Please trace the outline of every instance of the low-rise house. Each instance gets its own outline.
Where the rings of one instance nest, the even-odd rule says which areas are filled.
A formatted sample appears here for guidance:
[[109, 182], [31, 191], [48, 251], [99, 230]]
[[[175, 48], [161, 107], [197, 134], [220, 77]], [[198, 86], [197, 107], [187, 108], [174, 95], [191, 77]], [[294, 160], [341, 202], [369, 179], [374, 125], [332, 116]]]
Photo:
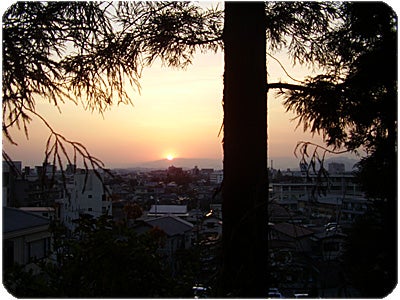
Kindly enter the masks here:
[[304, 227], [293, 224], [287, 223], [280, 223], [276, 224], [270, 224], [270, 229], [269, 238], [272, 242], [273, 240], [285, 242], [292, 244], [298, 252], [307, 252], [311, 251], [312, 243], [310, 239], [314, 234], [314, 232]]
[[56, 215], [56, 209], [53, 207], [19, 207], [19, 209], [32, 213], [36, 215], [41, 216], [47, 218], [51, 221], [55, 220], [57, 216]]
[[160, 254], [164, 256], [167, 264], [169, 264], [173, 273], [179, 268], [175, 258], [177, 251], [191, 248], [192, 242], [191, 236], [194, 225], [180, 218], [169, 215], [170, 216], [163, 216], [144, 220], [140, 224], [135, 227], [135, 231], [141, 234], [155, 229], [162, 231], [165, 235], [165, 239], [163, 243], [161, 243], [158, 250]]
[[284, 206], [279, 204], [273, 203], [269, 203], [268, 205], [268, 209], [269, 221], [273, 223], [277, 223], [286, 222], [292, 220], [293, 215], [292, 211], [288, 209]]
[[193, 228], [192, 224], [180, 218], [172, 216], [164, 216], [162, 217], [154, 218], [145, 220], [144, 222], [149, 225], [153, 228], [158, 228], [165, 232], [167, 239], [164, 249], [166, 251], [170, 254], [172, 254], [178, 249], [187, 249], [191, 247], [191, 232]]
[[189, 216], [187, 208], [187, 205], [160, 205], [156, 204], [158, 205], [151, 205], [151, 207], [147, 215], [148, 217], [167, 216], [183, 217], [187, 217]]
[[51, 234], [49, 230], [50, 219], [16, 208], [3, 207], [3, 269], [11, 266], [15, 263], [22, 265], [25, 265], [37, 259], [43, 259], [48, 257], [51, 249]]

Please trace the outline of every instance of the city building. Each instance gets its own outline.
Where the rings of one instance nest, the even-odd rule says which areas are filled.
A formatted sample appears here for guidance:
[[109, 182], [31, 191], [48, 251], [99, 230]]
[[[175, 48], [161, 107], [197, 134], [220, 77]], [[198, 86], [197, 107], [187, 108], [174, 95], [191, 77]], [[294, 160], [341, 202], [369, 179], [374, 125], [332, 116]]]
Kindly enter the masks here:
[[51, 221], [55, 220], [56, 218], [56, 209], [53, 207], [19, 207], [20, 210], [29, 212], [36, 215], [47, 218], [48, 219]]
[[23, 206], [27, 207], [40, 206], [51, 206], [54, 204], [54, 200], [60, 198], [62, 191], [61, 185], [58, 184], [56, 173], [47, 173], [47, 175], [43, 173], [43, 169], [50, 168], [55, 172], [57, 170], [51, 165], [46, 165], [40, 167], [41, 171], [37, 171], [38, 167], [34, 170], [27, 166], [22, 169], [22, 163], [18, 161], [12, 162], [7, 162], [3, 161], [3, 168], [2, 173], [3, 177], [2, 188], [3, 206], [14, 207], [19, 207]]
[[301, 252], [307, 252], [311, 251], [312, 243], [310, 237], [314, 235], [314, 232], [304, 227], [293, 224], [287, 223], [279, 223], [275, 224], [270, 224], [269, 241], [277, 241], [284, 242], [291, 245], [296, 251]]
[[104, 214], [112, 216], [112, 204], [110, 191], [107, 191], [101, 178], [92, 170], [87, 171], [82, 170], [75, 173], [73, 183], [66, 185], [63, 198], [57, 200], [59, 207], [59, 216], [60, 220], [68, 229], [73, 230], [75, 226], [74, 220], [78, 219], [81, 214], [89, 214], [96, 218], [97, 218]]
[[270, 193], [270, 197], [276, 204], [281, 205], [287, 209], [293, 211], [299, 211], [313, 217], [338, 218], [343, 222], [352, 223], [356, 217], [364, 213], [367, 209], [367, 200], [359, 185], [355, 181], [354, 174], [345, 171], [344, 164], [331, 163], [327, 166], [330, 171], [326, 177], [318, 179], [316, 174], [302, 174], [295, 176], [292, 181], [278, 182], [272, 183], [272, 190]]
[[15, 203], [15, 199], [16, 181], [20, 180], [22, 176], [21, 169], [21, 161], [9, 162], [3, 161], [2, 164], [2, 206], [11, 206]]
[[217, 171], [215, 171], [211, 173], [210, 174], [210, 182], [214, 184], [221, 184], [223, 180], [223, 171], [221, 170]]
[[51, 236], [49, 229], [50, 219], [16, 208], [3, 207], [3, 269], [10, 267], [15, 263], [22, 265], [26, 265], [39, 259], [47, 258], [50, 253], [51, 247]]
[[150, 218], [140, 222], [135, 228], [135, 231], [140, 234], [147, 233], [159, 236], [163, 236], [166, 238], [159, 245], [158, 251], [162, 256], [167, 264], [171, 267], [172, 274], [179, 270], [179, 265], [176, 260], [175, 256], [177, 251], [191, 248], [192, 242], [192, 232], [194, 225], [178, 217], [170, 215], [166, 215], [160, 217]]
[[187, 208], [187, 205], [160, 205], [156, 204], [158, 205], [151, 205], [151, 207], [147, 215], [148, 217], [167, 216], [183, 217], [187, 217], [189, 216]]
[[328, 173], [331, 174], [343, 174], [345, 171], [345, 165], [343, 163], [339, 163], [331, 162], [333, 163], [329, 163], [328, 168]]

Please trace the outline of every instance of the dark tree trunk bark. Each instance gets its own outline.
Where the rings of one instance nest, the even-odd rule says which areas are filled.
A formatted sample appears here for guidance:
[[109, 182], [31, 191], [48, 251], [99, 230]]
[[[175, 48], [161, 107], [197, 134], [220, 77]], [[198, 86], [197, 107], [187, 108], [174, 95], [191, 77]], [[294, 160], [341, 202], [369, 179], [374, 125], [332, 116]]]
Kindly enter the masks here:
[[223, 208], [223, 257], [222, 282], [223, 296], [240, 297], [266, 297], [268, 290], [268, 276], [267, 259], [268, 255], [267, 234], [267, 210], [268, 188], [267, 165], [267, 100], [265, 17], [264, 2], [225, 2], [224, 42], [225, 52], [224, 99], [224, 179], [222, 188]]

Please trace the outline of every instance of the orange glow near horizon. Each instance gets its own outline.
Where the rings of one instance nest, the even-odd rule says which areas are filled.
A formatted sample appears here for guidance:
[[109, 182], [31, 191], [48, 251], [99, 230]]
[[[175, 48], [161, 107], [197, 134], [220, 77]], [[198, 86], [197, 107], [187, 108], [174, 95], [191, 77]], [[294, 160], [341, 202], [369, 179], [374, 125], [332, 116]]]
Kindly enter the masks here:
[[[61, 105], [61, 114], [48, 102], [37, 100], [36, 111], [43, 115], [56, 132], [61, 133], [70, 140], [82, 143], [92, 155], [102, 160], [107, 167], [120, 167], [142, 162], [174, 158], [206, 158], [222, 160], [222, 148], [223, 134], [218, 136], [223, 120], [223, 53], [215, 53], [196, 54], [192, 64], [184, 70], [167, 68], [158, 63], [144, 70], [140, 80], [141, 92], [129, 91], [134, 105], [114, 105], [102, 115], [89, 112], [71, 102]], [[295, 116], [286, 112], [279, 99], [271, 91], [268, 95], [268, 149], [269, 160], [278, 157], [294, 157], [293, 151], [298, 141], [303, 140], [314, 141], [320, 144], [321, 138], [295, 129], [297, 123], [289, 121]], [[22, 161], [24, 166], [37, 166], [43, 161], [46, 141], [50, 133], [40, 120], [34, 117], [29, 126], [29, 141], [25, 137], [22, 130], [13, 129], [10, 132], [19, 146], [12, 145], [3, 137], [3, 148], [13, 160]], [[274, 78], [269, 78], [269, 82], [286, 81], [278, 76], [285, 76], [282, 70], [271, 62], [268, 67], [268, 74], [276, 74]], [[302, 79], [309, 72], [299, 69], [290, 70], [292, 76]]]

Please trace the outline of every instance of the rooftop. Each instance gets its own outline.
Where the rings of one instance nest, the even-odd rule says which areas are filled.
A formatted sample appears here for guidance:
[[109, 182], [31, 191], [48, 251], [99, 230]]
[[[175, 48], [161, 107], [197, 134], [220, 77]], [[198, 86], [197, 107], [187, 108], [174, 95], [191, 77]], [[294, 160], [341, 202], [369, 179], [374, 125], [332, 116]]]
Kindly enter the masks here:
[[151, 213], [152, 215], [156, 214], [165, 215], [187, 215], [188, 211], [187, 210], [187, 205], [152, 205], [149, 212], [149, 216]]
[[146, 223], [153, 227], [157, 227], [163, 230], [168, 236], [172, 236], [185, 233], [185, 232], [189, 231], [193, 228], [192, 224], [179, 218], [172, 216], [165, 216], [161, 217], [150, 219], [145, 220], [145, 224]]
[[37, 215], [17, 208], [3, 207], [3, 233], [8, 233], [26, 229], [31, 228], [49, 225], [49, 221], [47, 218], [43, 217]]
[[279, 224], [274, 224], [273, 227], [275, 230], [293, 238], [298, 238], [313, 235], [314, 232], [304, 227], [301, 227], [293, 224], [287, 223], [277, 223]]

